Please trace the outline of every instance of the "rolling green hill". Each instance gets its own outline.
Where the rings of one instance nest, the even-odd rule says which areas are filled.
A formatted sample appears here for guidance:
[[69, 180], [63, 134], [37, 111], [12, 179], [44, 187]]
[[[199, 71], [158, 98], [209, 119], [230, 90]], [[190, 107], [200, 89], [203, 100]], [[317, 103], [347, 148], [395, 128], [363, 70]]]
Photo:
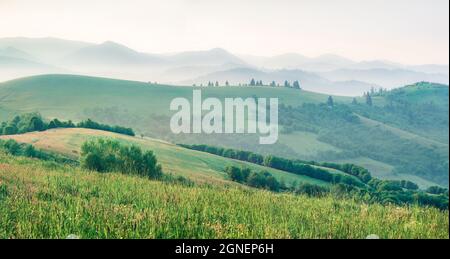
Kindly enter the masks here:
[[91, 118], [100, 122], [131, 127], [139, 133], [152, 138], [168, 140], [174, 143], [205, 144], [248, 150], [263, 154], [273, 154], [285, 157], [307, 160], [349, 162], [362, 165], [367, 168], [376, 176], [389, 179], [411, 179], [425, 187], [437, 184], [448, 186], [448, 86], [424, 83], [406, 87], [390, 92], [372, 95], [374, 106], [366, 106], [364, 98], [357, 98], [358, 105], [352, 104], [352, 98], [333, 96], [335, 106], [332, 110], [325, 106], [328, 96], [311, 92], [284, 88], [256, 87], [214, 87], [202, 88], [203, 98], [214, 97], [220, 98], [231, 97], [278, 97], [280, 102], [280, 114], [281, 134], [277, 145], [265, 146], [257, 145], [257, 136], [251, 135], [174, 135], [170, 133], [169, 124], [170, 117], [173, 113], [168, 110], [171, 99], [178, 97], [192, 98], [192, 87], [184, 87], [160, 85], [138, 82], [69, 75], [46, 75], [15, 80], [0, 84], [0, 118], [4, 120], [16, 114], [37, 111], [47, 118], [54, 118], [80, 120]]
[[[47, 116], [63, 118], [68, 117], [78, 119], [84, 118], [82, 112], [87, 109], [97, 108], [125, 107], [130, 113], [166, 115], [171, 115], [169, 105], [172, 99], [178, 97], [184, 97], [192, 99], [192, 88], [151, 84], [147, 83], [70, 75], [46, 75], [14, 80], [0, 84], [0, 98], [2, 98], [2, 107], [7, 108], [15, 112], [29, 112], [38, 109]], [[280, 102], [289, 105], [300, 105], [304, 103], [320, 103], [328, 96], [305, 91], [295, 91], [291, 89], [262, 87], [255, 92], [255, 88], [237, 87], [221, 88], [202, 88], [204, 98], [213, 96], [218, 98], [233, 97], [240, 97], [244, 98], [256, 96], [264, 98], [279, 98]], [[350, 103], [353, 99], [346, 97], [336, 97], [337, 101]], [[69, 95], [73, 98], [68, 99]]]
[[[146, 150], [148, 149], [154, 151], [165, 172], [186, 177], [197, 182], [202, 182], [218, 184], [234, 184], [226, 179], [225, 169], [227, 166], [246, 167], [255, 171], [267, 170], [279, 180], [283, 180], [288, 186], [292, 183], [307, 183], [326, 186], [330, 184], [320, 180], [304, 176], [293, 174], [278, 170], [249, 163], [230, 159], [195, 151], [179, 147], [170, 143], [155, 139], [134, 137], [103, 131], [87, 129], [71, 128], [69, 129], [55, 129], [42, 132], [33, 132], [25, 134], [8, 136], [0, 136], [0, 139], [13, 139], [21, 143], [27, 143], [43, 150], [61, 154], [68, 157], [75, 159], [79, 158], [81, 146], [85, 141], [97, 138], [112, 138], [128, 144], [131, 143], [135, 144]], [[343, 173], [332, 169], [327, 169], [331, 172], [336, 173]]]

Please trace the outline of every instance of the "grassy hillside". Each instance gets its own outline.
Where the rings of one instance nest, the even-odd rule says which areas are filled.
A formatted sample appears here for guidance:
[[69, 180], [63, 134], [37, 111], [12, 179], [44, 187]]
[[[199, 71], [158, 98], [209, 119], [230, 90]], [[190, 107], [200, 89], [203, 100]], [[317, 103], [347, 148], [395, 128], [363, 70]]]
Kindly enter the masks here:
[[[370, 170], [374, 175], [391, 179], [414, 179], [424, 187], [437, 184], [448, 186], [448, 87], [440, 85], [422, 83], [379, 95], [373, 94], [373, 106], [366, 106], [364, 98], [357, 98], [358, 105], [352, 105], [352, 98], [333, 96], [335, 105], [346, 105], [345, 109], [330, 109], [320, 105], [327, 101], [328, 96], [294, 89], [262, 87], [216, 87], [202, 88], [203, 98], [210, 97], [278, 97], [282, 106], [280, 111], [281, 134], [277, 145], [265, 146], [257, 145], [259, 139], [253, 135], [174, 135], [170, 133], [169, 124], [171, 113], [168, 106], [173, 98], [180, 97], [192, 98], [192, 87], [167, 86], [136, 82], [68, 75], [49, 75], [20, 79], [0, 84], [0, 118], [4, 120], [18, 113], [39, 111], [45, 118], [54, 118], [80, 120], [91, 118], [99, 122], [130, 127], [147, 136], [159, 139], [169, 140], [174, 143], [205, 144], [248, 150], [263, 154], [273, 154], [285, 157], [324, 161], [344, 161], [358, 164], [363, 161], [362, 165]], [[349, 113], [359, 116], [361, 120], [347, 121]], [[316, 106], [301, 108], [311, 104]]]
[[435, 209], [415, 207], [401, 208], [391, 206], [369, 205], [359, 204], [349, 200], [336, 200], [330, 197], [320, 198], [311, 198], [231, 187], [209, 186], [186, 187], [113, 173], [103, 174], [81, 170], [75, 167], [63, 166], [54, 163], [15, 157], [0, 154], [0, 238], [64, 238], [72, 234], [85, 238], [364, 238], [372, 233], [384, 238], [449, 238], [448, 212], [441, 212]]
[[[3, 98], [2, 107], [21, 112], [28, 112], [37, 110], [50, 117], [82, 119], [83, 111], [92, 107], [125, 107], [130, 112], [160, 115], [171, 115], [169, 105], [173, 98], [180, 97], [192, 98], [192, 88], [149, 84], [147, 83], [70, 75], [46, 75], [14, 80], [0, 84], [0, 98]], [[256, 92], [254, 88], [236, 87], [229, 87], [225, 88], [202, 88], [204, 98], [210, 97], [225, 98], [240, 97], [244, 98], [256, 96], [270, 98], [279, 98], [281, 103], [288, 105], [299, 105], [312, 102], [317, 103], [327, 99], [326, 95], [303, 91], [294, 91], [290, 89], [275, 89], [267, 87], [260, 87]], [[336, 100], [351, 103], [351, 98], [341, 97]]]
[[[187, 177], [197, 182], [203, 182], [219, 184], [233, 184], [227, 180], [224, 170], [227, 166], [247, 167], [255, 171], [267, 170], [279, 180], [285, 181], [288, 185], [294, 182], [299, 183], [303, 182], [320, 185], [327, 185], [330, 184], [310, 177], [293, 174], [253, 164], [186, 149], [166, 142], [154, 139], [132, 137], [104, 131], [74, 128], [72, 129], [55, 129], [42, 132], [34, 132], [20, 135], [6, 136], [0, 136], [0, 139], [13, 139], [21, 143], [26, 143], [31, 144], [40, 149], [52, 152], [59, 153], [78, 160], [81, 146], [85, 141], [97, 138], [113, 138], [124, 143], [133, 143], [143, 148], [154, 151], [165, 172]], [[343, 173], [332, 169], [329, 170], [335, 173]]]

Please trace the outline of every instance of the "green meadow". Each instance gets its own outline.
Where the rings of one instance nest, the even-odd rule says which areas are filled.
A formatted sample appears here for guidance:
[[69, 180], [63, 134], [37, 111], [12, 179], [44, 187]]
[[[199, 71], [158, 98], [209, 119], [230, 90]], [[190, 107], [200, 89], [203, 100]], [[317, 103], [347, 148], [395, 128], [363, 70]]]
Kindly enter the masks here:
[[315, 198], [286, 194], [279, 194], [236, 186], [229, 186], [198, 184], [190, 187], [176, 184], [153, 181], [143, 178], [114, 173], [100, 173], [87, 171], [74, 167], [26, 158], [21, 158], [0, 154], [0, 238], [65, 238], [70, 235], [75, 235], [80, 238], [258, 238], [365, 238], [369, 235], [375, 234], [383, 238], [449, 238], [449, 224], [448, 211], [443, 212], [436, 209], [412, 206], [402, 207], [363, 204], [347, 199], [336, 199], [331, 197]]
[[[245, 167], [255, 171], [267, 170], [279, 180], [284, 182], [288, 185], [295, 183], [307, 183], [325, 186], [330, 184], [320, 180], [312, 178], [306, 176], [298, 175], [250, 163], [226, 158], [201, 152], [186, 149], [164, 141], [153, 139], [127, 136], [109, 132], [87, 129], [54, 129], [43, 132], [33, 132], [19, 135], [7, 136], [0, 136], [0, 139], [13, 139], [21, 143], [31, 144], [36, 147], [43, 150], [60, 154], [75, 159], [79, 159], [81, 145], [86, 141], [98, 138], [109, 138], [117, 140], [125, 144], [135, 144], [146, 150], [152, 150], [157, 155], [158, 159], [166, 173], [183, 176], [200, 183], [204, 182], [208, 183], [234, 185], [234, 183], [226, 180], [225, 167], [230, 166]], [[332, 169], [327, 169], [331, 172], [346, 174]]]

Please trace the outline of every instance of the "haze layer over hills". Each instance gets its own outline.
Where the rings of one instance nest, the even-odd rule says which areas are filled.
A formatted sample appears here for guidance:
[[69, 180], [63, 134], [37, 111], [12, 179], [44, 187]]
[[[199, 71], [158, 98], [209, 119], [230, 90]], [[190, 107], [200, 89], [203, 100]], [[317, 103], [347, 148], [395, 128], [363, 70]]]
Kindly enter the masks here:
[[277, 84], [283, 85], [286, 80], [290, 82], [298, 80], [303, 89], [329, 94], [344, 95], [359, 95], [373, 88], [386, 88], [390, 89], [422, 81], [449, 84], [448, 65], [438, 65], [428, 64], [412, 66], [377, 60], [358, 62], [332, 54], [328, 54], [312, 58], [293, 53], [270, 57], [259, 57], [244, 55], [235, 55], [223, 49], [218, 48], [204, 51], [194, 51], [171, 54], [159, 54], [143, 53], [114, 42], [107, 42], [96, 44], [52, 38], [0, 38], [0, 82], [26, 76], [54, 73], [66, 73], [165, 83], [183, 85], [206, 85], [210, 82], [218, 82], [220, 86], [228, 82], [233, 85], [248, 84], [252, 78], [259, 80], [268, 85], [273, 81]]

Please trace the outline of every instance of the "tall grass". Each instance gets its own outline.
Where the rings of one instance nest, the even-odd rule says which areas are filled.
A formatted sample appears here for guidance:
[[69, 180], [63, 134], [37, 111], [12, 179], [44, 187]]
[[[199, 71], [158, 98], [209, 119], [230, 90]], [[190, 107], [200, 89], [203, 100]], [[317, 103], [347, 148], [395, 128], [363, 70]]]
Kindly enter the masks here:
[[83, 171], [78, 168], [24, 158], [11, 157], [0, 153], [0, 238], [64, 238], [71, 234], [86, 238], [364, 238], [372, 233], [384, 238], [449, 238], [449, 214], [436, 209], [419, 207], [401, 208], [390, 206], [360, 204], [350, 200], [336, 200], [330, 197], [314, 198], [284, 194], [276, 194], [265, 191], [216, 186], [196, 186], [192, 187], [155, 181], [113, 173], [105, 174]]

